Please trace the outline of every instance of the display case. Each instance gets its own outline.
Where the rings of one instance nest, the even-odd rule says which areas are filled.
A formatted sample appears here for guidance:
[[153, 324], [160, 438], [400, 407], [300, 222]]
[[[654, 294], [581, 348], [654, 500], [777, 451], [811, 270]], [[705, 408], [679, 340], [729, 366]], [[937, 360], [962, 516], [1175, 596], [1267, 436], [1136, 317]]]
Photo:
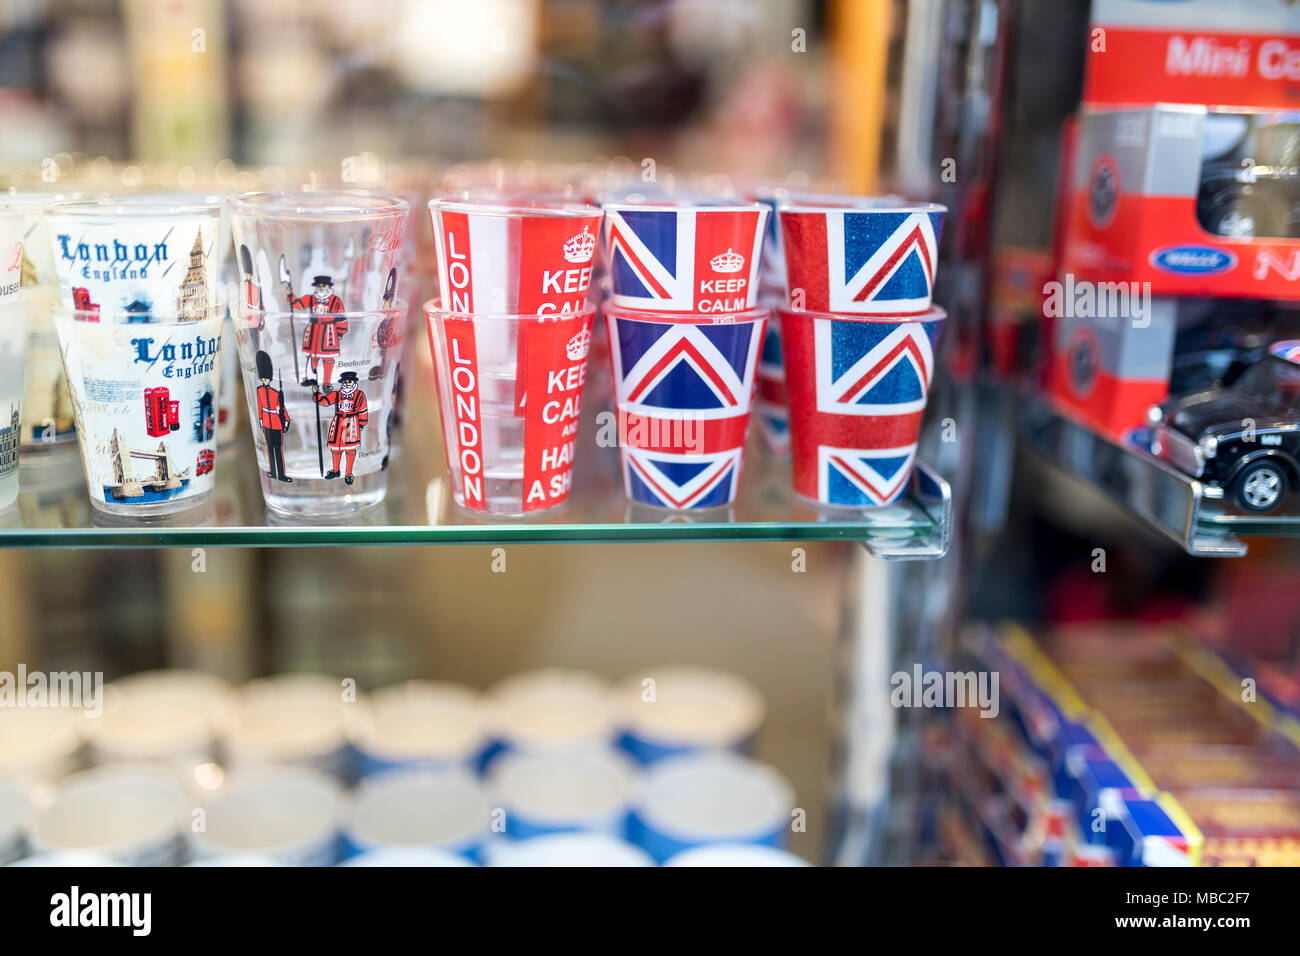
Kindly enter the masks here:
[[1, 13], [0, 315], [0, 500], [0, 864], [195, 866], [1195, 866], [1300, 862], [1300, 706], [1296, 590], [1300, 332], [1287, 193], [1300, 147], [1288, 99], [1297, 13], [1287, 1], [830, 0], [323, 4], [139, 0], [129, 4], [26, 4]]

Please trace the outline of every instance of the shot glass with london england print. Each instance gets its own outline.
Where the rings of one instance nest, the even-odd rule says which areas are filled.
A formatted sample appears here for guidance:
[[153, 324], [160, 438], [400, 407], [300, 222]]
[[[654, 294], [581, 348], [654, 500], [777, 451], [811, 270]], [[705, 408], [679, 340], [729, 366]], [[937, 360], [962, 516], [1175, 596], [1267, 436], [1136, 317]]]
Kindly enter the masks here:
[[126, 197], [118, 199], [53, 203], [45, 209], [61, 300], [54, 319], [74, 414], [91, 503], [98, 511], [121, 516], [148, 517], [172, 514], [204, 504], [212, 493], [215, 463], [215, 412], [220, 373], [222, 309], [216, 284], [222, 257], [219, 240], [220, 206], [214, 201], [152, 197]]
[[70, 392], [91, 504], [98, 511], [121, 516], [142, 517], [169, 515], [202, 505], [212, 496], [215, 462], [215, 408], [220, 375], [222, 310], [209, 308], [193, 321], [157, 323], [113, 321], [107, 313], [57, 309], [54, 318]]
[[404, 200], [354, 192], [248, 193], [231, 201], [232, 229], [240, 271], [235, 332], [266, 506], [279, 514], [302, 517], [340, 515], [376, 504], [384, 499], [395, 391], [407, 322], [406, 307], [397, 297], [409, 205]]
[[220, 241], [220, 204], [214, 199], [156, 196], [132, 196], [107, 199], [55, 202], [46, 207], [46, 218], [62, 306], [89, 319], [94, 314], [110, 314], [114, 323], [198, 322], [217, 307], [217, 291], [225, 250]]

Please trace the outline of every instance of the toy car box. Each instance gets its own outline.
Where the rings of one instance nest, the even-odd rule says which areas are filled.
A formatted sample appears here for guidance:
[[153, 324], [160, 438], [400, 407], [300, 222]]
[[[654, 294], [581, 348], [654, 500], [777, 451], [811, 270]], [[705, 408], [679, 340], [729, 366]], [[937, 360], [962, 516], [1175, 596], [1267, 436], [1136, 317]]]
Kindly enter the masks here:
[[1150, 294], [1300, 299], [1300, 113], [1211, 112], [1205, 106], [1161, 104], [1138, 109], [1087, 110], [1081, 118], [1067, 201], [1063, 271], [1094, 280], [1150, 283]]
[[1300, 115], [1294, 112], [1300, 105], [1300, 5], [1284, 0], [1094, 0], [1077, 141], [1069, 163], [1061, 270], [1094, 279], [1149, 282], [1155, 295], [1202, 295], [1296, 299], [1300, 291]]

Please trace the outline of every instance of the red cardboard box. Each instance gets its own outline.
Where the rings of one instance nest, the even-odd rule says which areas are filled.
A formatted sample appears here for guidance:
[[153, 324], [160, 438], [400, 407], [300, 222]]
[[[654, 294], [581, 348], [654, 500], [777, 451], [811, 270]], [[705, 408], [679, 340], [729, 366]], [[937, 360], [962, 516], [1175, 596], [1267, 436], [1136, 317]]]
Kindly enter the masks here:
[[[1146, 108], [1091, 111], [1082, 115], [1068, 199], [1063, 271], [1097, 280], [1149, 282], [1154, 295], [1204, 295], [1282, 299], [1300, 299], [1300, 237], [1300, 194], [1300, 177], [1293, 166], [1300, 156], [1300, 114], [1211, 113], [1203, 106], [1165, 105]], [[1245, 153], [1266, 150], [1270, 163], [1258, 163]]]
[[1300, 92], [1300, 6], [1285, 0], [1093, 0], [1083, 100], [1087, 108], [1108, 108], [1168, 103], [1275, 110], [1296, 109]]
[[1300, 293], [1300, 112], [1300, 91], [1300, 4], [1282, 0], [1094, 0], [1080, 126], [1067, 189], [1062, 271], [1094, 279], [1150, 282], [1155, 295], [1206, 295], [1296, 300]]

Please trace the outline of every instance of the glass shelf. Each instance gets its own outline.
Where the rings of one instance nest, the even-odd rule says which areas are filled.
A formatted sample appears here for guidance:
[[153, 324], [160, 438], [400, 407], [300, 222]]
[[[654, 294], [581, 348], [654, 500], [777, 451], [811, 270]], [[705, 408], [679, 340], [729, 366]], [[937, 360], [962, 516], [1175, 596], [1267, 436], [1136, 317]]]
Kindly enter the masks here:
[[1021, 430], [1029, 448], [1053, 464], [1089, 482], [1194, 556], [1238, 557], [1248, 550], [1240, 535], [1300, 535], [1300, 517], [1282, 514], [1260, 516], [1243, 513], [1227, 502], [1208, 496], [1206, 485], [1150, 453], [1148, 430], [1136, 429], [1122, 442], [1113, 441], [1051, 408], [1046, 402], [1036, 400], [1025, 403]]
[[231, 446], [218, 453], [214, 499], [210, 504], [170, 519], [115, 519], [91, 510], [76, 446], [22, 456], [19, 503], [0, 512], [0, 547], [150, 547], [247, 546], [257, 547], [407, 544], [468, 544], [623, 541], [840, 540], [861, 542], [873, 554], [886, 559], [930, 559], [946, 554], [952, 517], [948, 485], [922, 464], [915, 472], [908, 494], [899, 504], [866, 512], [824, 511], [797, 498], [790, 489], [787, 464], [771, 460], [752, 440], [735, 505], [684, 516], [631, 504], [623, 495], [616, 449], [596, 446], [594, 421], [584, 421], [578, 437], [578, 452], [570, 500], [561, 510], [535, 519], [487, 520], [456, 507], [451, 497], [437, 419], [431, 399], [417, 392], [408, 403], [408, 421], [394, 437], [398, 446], [389, 469], [389, 490], [385, 502], [342, 519], [291, 519], [268, 513], [262, 500], [251, 436], [245, 422]]

